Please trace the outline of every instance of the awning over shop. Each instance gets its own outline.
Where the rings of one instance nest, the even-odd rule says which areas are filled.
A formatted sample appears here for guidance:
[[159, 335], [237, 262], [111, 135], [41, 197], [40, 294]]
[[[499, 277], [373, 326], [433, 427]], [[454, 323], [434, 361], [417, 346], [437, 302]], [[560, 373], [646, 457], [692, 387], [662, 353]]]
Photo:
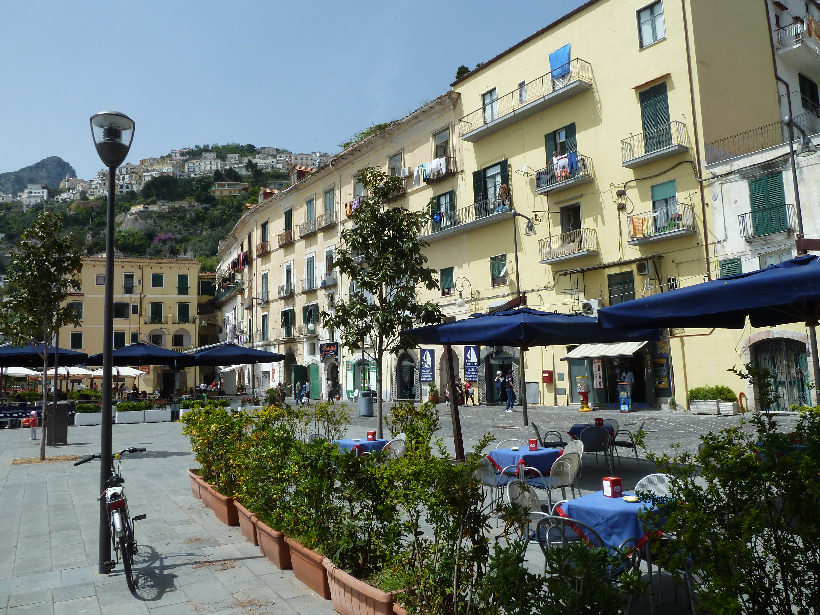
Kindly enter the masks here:
[[639, 341], [635, 342], [597, 343], [584, 344], [580, 345], [568, 353], [560, 360], [606, 357], [616, 357], [631, 356], [649, 342], [646, 341]]

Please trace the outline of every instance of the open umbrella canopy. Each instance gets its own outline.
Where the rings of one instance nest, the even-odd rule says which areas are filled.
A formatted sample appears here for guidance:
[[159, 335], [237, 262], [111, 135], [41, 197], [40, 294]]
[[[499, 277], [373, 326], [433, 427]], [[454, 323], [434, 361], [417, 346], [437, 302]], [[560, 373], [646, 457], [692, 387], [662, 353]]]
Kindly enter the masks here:
[[[181, 367], [193, 364], [192, 357], [183, 353], [145, 343], [139, 342], [122, 347], [113, 351], [112, 356], [114, 366], [144, 365], [167, 365]], [[91, 365], [101, 365], [103, 361], [103, 354], [99, 353], [88, 357], [87, 363]]]
[[[0, 366], [7, 367], [43, 367], [43, 343], [23, 346], [0, 346]], [[86, 362], [88, 355], [84, 353], [62, 348], [57, 348], [59, 365], [75, 365]], [[48, 347], [48, 364], [53, 365], [55, 347]]]
[[[112, 371], [113, 375], [121, 377], [138, 377], [146, 374], [146, 372], [127, 366], [115, 366]], [[103, 378], [103, 370], [101, 368], [91, 372], [92, 378]]]
[[14, 377], [41, 377], [41, 372], [30, 369], [23, 367], [7, 367], [2, 369], [2, 371], [5, 376]]
[[461, 344], [506, 345], [521, 347], [607, 342], [657, 340], [660, 334], [656, 329], [620, 330], [606, 330], [600, 327], [596, 318], [582, 315], [545, 312], [526, 307], [486, 314], [475, 314], [470, 318], [452, 322], [415, 328], [407, 331], [417, 343], [436, 344]]
[[816, 324], [820, 315], [820, 260], [814, 255], [804, 255], [754, 272], [730, 276], [626, 302], [599, 310], [598, 317], [603, 327], [695, 327], [744, 328], [747, 315], [753, 327], [764, 327], [797, 322]]
[[[60, 366], [58, 369], [58, 376], [62, 378], [83, 378], [92, 376], [93, 372], [90, 370], [76, 366], [70, 366], [66, 367]], [[54, 368], [48, 370], [47, 374], [50, 378], [54, 376]]]
[[241, 364], [254, 364], [264, 362], [276, 362], [284, 360], [285, 356], [283, 354], [271, 352], [245, 347], [230, 343], [228, 343], [198, 352], [192, 355], [195, 365], [206, 366], [217, 366]]

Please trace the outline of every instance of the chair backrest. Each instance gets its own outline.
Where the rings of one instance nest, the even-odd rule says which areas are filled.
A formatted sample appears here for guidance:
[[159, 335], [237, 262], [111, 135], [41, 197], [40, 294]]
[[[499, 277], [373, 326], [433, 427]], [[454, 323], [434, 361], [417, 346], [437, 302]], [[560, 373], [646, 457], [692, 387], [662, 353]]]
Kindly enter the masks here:
[[382, 454], [388, 459], [397, 459], [404, 456], [406, 453], [406, 442], [401, 439], [394, 439], [387, 443], [382, 450]]
[[617, 435], [619, 431], [619, 424], [617, 420], [613, 419], [604, 419], [603, 421], [603, 425], [606, 426], [608, 425], [612, 427], [613, 431], [613, 435]]
[[565, 455], [569, 453], [577, 453], [581, 456], [584, 452], [584, 443], [580, 440], [570, 440], [564, 447], [563, 451]]
[[523, 460], [519, 461], [518, 470], [518, 477], [526, 480], [532, 486], [540, 488], [547, 489], [548, 485], [546, 478], [539, 469], [531, 466], [527, 466]]
[[607, 428], [600, 426], [591, 426], [584, 429], [580, 434], [579, 439], [583, 444], [584, 448], [584, 452], [588, 453], [593, 452], [607, 452], [609, 447], [610, 432]]
[[536, 527], [536, 537], [545, 556], [552, 549], [566, 547], [570, 544], [583, 540], [591, 547], [606, 547], [605, 543], [598, 533], [591, 527], [582, 522], [564, 517], [551, 515], [540, 520]]
[[639, 480], [634, 489], [636, 493], [645, 493], [654, 495], [667, 497], [671, 495], [669, 484], [669, 475], [661, 473], [655, 473], [646, 476]]
[[484, 486], [497, 487], [498, 485], [498, 474], [495, 467], [489, 459], [485, 456], [478, 460], [474, 475]]
[[537, 495], [532, 487], [522, 479], [513, 479], [507, 483], [504, 493], [504, 503], [517, 506], [525, 510], [528, 514], [531, 512], [540, 512], [540, 502]]
[[504, 439], [499, 441], [495, 448], [496, 450], [500, 448], [505, 448], [513, 446], [526, 446], [521, 439]]
[[565, 453], [556, 459], [550, 470], [550, 488], [565, 486], [569, 486], [574, 483], [580, 464], [580, 455], [577, 453]]
[[543, 446], [543, 442], [538, 426], [533, 422], [532, 421], [531, 425], [535, 434], [535, 436], [539, 444], [539, 445]]

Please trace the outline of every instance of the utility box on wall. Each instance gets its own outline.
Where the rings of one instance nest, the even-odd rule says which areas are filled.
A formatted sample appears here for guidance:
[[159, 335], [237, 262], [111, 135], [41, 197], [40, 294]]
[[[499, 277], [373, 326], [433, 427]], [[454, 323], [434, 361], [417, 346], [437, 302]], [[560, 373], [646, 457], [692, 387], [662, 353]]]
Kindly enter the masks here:
[[542, 383], [548, 384], [552, 384], [553, 382], [553, 371], [551, 370], [542, 370]]

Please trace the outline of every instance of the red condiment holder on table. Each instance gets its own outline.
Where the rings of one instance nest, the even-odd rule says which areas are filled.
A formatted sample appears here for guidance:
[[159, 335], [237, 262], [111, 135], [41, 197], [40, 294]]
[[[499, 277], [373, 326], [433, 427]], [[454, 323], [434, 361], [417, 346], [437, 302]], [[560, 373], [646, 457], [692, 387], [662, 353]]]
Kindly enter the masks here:
[[528, 441], [528, 446], [530, 451], [534, 451], [538, 450], [538, 440], [535, 438], [530, 438]]
[[603, 418], [597, 417], [594, 420], [594, 424], [597, 426], [603, 426]]
[[622, 487], [622, 481], [620, 477], [611, 477], [603, 477], [603, 493], [605, 497], [619, 498], [623, 496]]
[[367, 433], [367, 440], [370, 441], [375, 441], [376, 439], [376, 431], [374, 430], [368, 430]]

